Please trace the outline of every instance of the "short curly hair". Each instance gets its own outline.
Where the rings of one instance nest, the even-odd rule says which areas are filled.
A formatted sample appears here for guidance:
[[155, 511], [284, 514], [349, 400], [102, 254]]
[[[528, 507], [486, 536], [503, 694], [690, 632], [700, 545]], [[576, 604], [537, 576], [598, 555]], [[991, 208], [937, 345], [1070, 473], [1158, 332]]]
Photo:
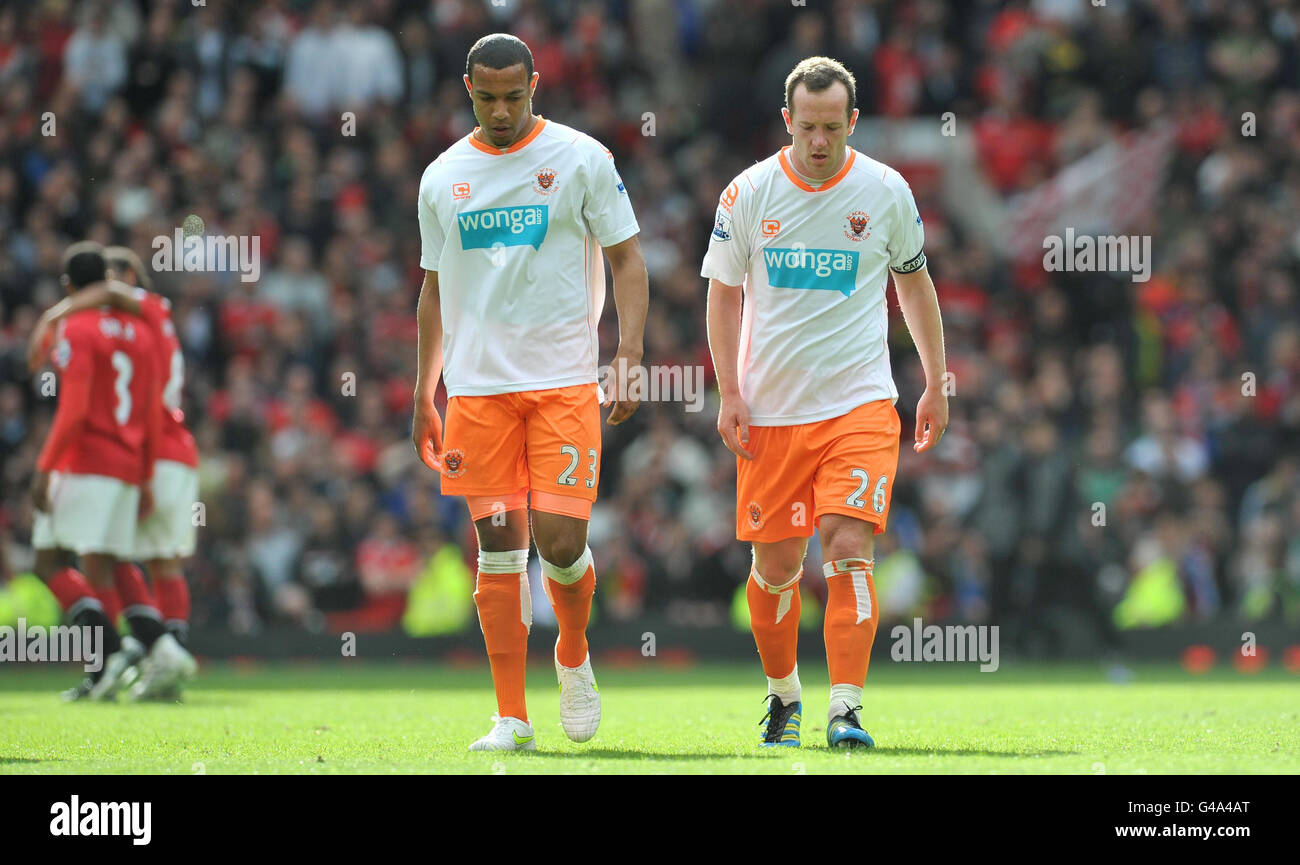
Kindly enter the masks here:
[[804, 84], [808, 91], [813, 93], [825, 91], [838, 80], [846, 87], [848, 94], [847, 113], [850, 117], [856, 106], [856, 81], [852, 73], [839, 61], [823, 56], [815, 56], [806, 58], [798, 63], [787, 77], [785, 83], [785, 108], [792, 111], [792, 102], [794, 91], [799, 84]]

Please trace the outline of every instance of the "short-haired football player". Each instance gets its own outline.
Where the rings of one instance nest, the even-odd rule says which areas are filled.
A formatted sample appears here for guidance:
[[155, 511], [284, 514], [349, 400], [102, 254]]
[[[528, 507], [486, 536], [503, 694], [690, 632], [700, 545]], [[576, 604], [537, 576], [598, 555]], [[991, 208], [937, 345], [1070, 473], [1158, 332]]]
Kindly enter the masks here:
[[948, 423], [942, 326], [935, 290], [926, 269], [923, 224], [909, 186], [898, 172], [847, 145], [858, 116], [854, 77], [841, 63], [823, 56], [801, 60], [787, 78], [783, 117], [792, 143], [740, 174], [722, 193], [701, 275], [708, 279], [708, 333], [721, 393], [718, 432], [737, 457], [737, 538], [752, 542], [753, 562], [746, 589], [752, 630], [769, 685], [762, 745], [799, 746], [802, 699], [796, 656], [800, 603], [799, 584], [808, 538], [819, 528], [828, 593], [824, 632], [831, 686], [826, 740], [833, 747], [871, 747], [875, 743], [861, 725], [862, 692], [880, 613], [873, 586], [873, 536], [886, 528], [901, 433], [887, 342], [889, 274], [924, 368], [927, 386], [918, 404], [914, 448], [921, 453], [936, 445]]
[[[641, 363], [649, 281], [637, 238], [640, 229], [610, 151], [582, 132], [532, 113], [532, 100], [538, 81], [529, 47], [515, 37], [500, 33], [480, 38], [467, 55], [464, 81], [479, 126], [432, 161], [421, 179], [418, 208], [425, 276], [418, 305], [419, 353], [412, 442], [424, 463], [440, 472], [442, 493], [465, 496], [480, 542], [475, 597], [497, 697], [495, 725], [471, 750], [535, 749], [536, 742], [525, 704], [525, 668], [532, 607], [528, 579], [529, 520], [560, 634], [553, 655], [561, 689], [561, 724], [571, 741], [587, 741], [596, 733], [602, 710], [585, 636], [596, 578], [586, 531], [600, 471], [601, 438], [597, 327], [605, 300], [604, 258], [610, 261], [621, 336], [605, 403], [613, 405], [606, 422], [619, 425], [637, 409], [637, 400], [623, 399], [617, 370]], [[445, 432], [433, 401], [441, 375], [449, 394]]]

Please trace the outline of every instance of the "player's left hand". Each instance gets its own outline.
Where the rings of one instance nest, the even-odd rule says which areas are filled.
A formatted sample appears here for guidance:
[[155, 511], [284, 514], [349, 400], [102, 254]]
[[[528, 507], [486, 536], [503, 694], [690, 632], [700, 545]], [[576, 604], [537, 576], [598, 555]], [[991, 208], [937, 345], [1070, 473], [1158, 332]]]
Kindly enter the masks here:
[[621, 424], [633, 415], [639, 407], [640, 400], [629, 397], [628, 379], [632, 374], [632, 370], [640, 365], [642, 355], [620, 348], [611, 362], [606, 378], [600, 383], [604, 393], [601, 407], [613, 406], [606, 420], [607, 424], [613, 426]]
[[34, 474], [31, 493], [33, 505], [38, 511], [49, 512], [49, 495], [50, 473], [39, 471]]
[[916, 414], [916, 425], [914, 433], [914, 452], [923, 453], [937, 445], [948, 425], [949, 415], [947, 397], [939, 388], [927, 387], [925, 391], [918, 402]]

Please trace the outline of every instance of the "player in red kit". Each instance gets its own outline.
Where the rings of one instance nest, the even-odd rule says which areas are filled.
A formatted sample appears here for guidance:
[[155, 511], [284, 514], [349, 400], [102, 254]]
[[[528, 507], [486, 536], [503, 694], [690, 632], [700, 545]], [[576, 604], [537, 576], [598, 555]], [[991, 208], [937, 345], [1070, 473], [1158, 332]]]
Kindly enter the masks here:
[[[196, 663], [182, 645], [188, 626], [190, 600], [180, 562], [194, 553], [197, 533], [192, 514], [198, 493], [198, 454], [195, 440], [185, 424], [181, 401], [185, 370], [183, 353], [172, 321], [169, 300], [149, 290], [149, 277], [138, 256], [127, 247], [106, 248], [108, 282], [89, 286], [48, 309], [33, 331], [28, 358], [34, 370], [40, 365], [41, 348], [52, 328], [72, 314], [109, 306], [145, 322], [156, 336], [157, 367], [163, 379], [161, 436], [151, 485], [154, 509], [137, 524], [132, 559], [145, 563], [156, 593], [156, 603], [138, 566], [131, 561], [118, 561], [113, 570], [113, 584], [134, 631], [155, 635], [141, 669], [141, 676], [129, 691], [131, 699], [179, 700], [181, 683], [195, 675]], [[142, 617], [163, 622], [167, 638], [148, 622], [136, 623]]]
[[[157, 368], [158, 349], [154, 332], [140, 320], [110, 308], [80, 311], [62, 322], [54, 338], [52, 360], [60, 375], [58, 408], [33, 481], [34, 522], [33, 545], [38, 552], [38, 566], [73, 624], [102, 628], [103, 642], [99, 668], [79, 687], [64, 695], [70, 698], [112, 698], [137, 659], [138, 648], [122, 642], [92, 588], [110, 585], [114, 565], [134, 552], [136, 520], [153, 509], [149, 484], [161, 438], [161, 376]], [[71, 295], [106, 278], [104, 248], [92, 241], [73, 244], [65, 254], [62, 283]], [[159, 637], [146, 624], [138, 637], [150, 643]], [[73, 555], [81, 557], [82, 570], [75, 569]]]

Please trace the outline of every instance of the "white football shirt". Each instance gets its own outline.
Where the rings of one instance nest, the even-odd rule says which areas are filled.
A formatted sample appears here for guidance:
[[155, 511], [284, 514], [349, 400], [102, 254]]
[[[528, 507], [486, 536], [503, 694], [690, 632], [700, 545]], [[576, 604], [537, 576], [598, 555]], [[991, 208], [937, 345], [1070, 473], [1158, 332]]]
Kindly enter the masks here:
[[848, 147], [842, 169], [815, 189], [794, 172], [787, 147], [739, 175], [722, 194], [701, 276], [745, 288], [738, 360], [739, 386], [755, 426], [787, 426], [835, 418], [876, 399], [898, 400], [888, 354], [887, 270], [908, 274], [925, 266], [923, 225], [909, 186], [897, 171]]
[[640, 232], [629, 198], [609, 151], [588, 135], [553, 121], [540, 119], [528, 136], [506, 149], [498, 149], [469, 136], [453, 144], [427, 167], [420, 183], [418, 211], [422, 245], [421, 267], [438, 273], [443, 328], [444, 378], [449, 396], [499, 394], [597, 382], [597, 325], [604, 306], [605, 284], [602, 248], [618, 244]]

